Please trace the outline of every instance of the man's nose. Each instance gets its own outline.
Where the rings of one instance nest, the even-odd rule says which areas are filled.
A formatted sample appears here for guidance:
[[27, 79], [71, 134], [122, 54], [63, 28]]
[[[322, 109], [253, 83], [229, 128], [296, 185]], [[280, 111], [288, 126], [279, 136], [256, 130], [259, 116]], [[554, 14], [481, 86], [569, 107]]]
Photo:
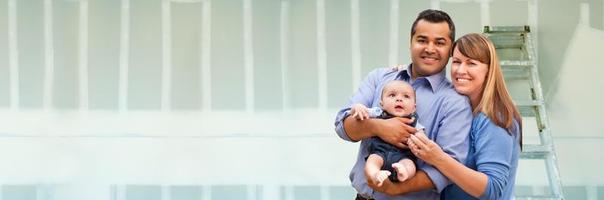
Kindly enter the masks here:
[[428, 44], [424, 50], [425, 52], [430, 53], [434, 53], [435, 51], [435, 47], [433, 43], [431, 42], [429, 43]]

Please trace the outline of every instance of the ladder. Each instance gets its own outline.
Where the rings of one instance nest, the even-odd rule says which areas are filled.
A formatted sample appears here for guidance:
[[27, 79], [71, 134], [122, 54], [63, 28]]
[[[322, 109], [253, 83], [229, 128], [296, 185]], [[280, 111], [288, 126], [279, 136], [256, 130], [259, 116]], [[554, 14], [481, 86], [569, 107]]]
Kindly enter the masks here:
[[[563, 195], [561, 181], [558, 168], [556, 155], [544, 102], [543, 94], [540, 82], [533, 43], [529, 26], [484, 26], [483, 33], [494, 43], [506, 81], [521, 81], [528, 82], [529, 90], [526, 94], [512, 94], [515, 102], [523, 118], [535, 118], [539, 137], [539, 144], [524, 144], [520, 157], [520, 159], [534, 159], [544, 160], [547, 172], [550, 194], [543, 194], [527, 196], [516, 196], [517, 199], [564, 199]], [[526, 131], [523, 135], [532, 134]]]

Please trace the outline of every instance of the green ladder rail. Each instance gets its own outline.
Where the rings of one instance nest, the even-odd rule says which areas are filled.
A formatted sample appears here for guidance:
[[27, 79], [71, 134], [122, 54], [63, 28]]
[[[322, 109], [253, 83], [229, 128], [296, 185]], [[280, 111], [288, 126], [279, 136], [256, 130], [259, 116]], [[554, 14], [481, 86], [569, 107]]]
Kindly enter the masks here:
[[[506, 81], [514, 80], [527, 81], [530, 89], [524, 98], [519, 98], [517, 95], [512, 94], [516, 104], [522, 116], [535, 118], [537, 125], [540, 143], [538, 144], [524, 144], [520, 159], [534, 159], [544, 160], [547, 172], [547, 176], [550, 190], [550, 194], [529, 196], [516, 196], [517, 199], [564, 199], [555, 150], [552, 138], [540, 81], [538, 71], [533, 43], [529, 26], [484, 26], [482, 33], [491, 39], [495, 46]], [[524, 135], [531, 134], [525, 131]]]

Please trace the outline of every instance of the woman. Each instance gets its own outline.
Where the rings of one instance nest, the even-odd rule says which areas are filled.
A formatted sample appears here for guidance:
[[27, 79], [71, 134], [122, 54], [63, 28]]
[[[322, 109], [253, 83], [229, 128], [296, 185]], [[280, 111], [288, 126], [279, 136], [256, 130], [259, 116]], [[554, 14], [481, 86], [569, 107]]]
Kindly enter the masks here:
[[514, 185], [519, 153], [522, 142], [521, 118], [506, 87], [494, 46], [487, 38], [479, 34], [467, 34], [457, 40], [453, 45], [453, 49], [451, 77], [456, 91], [469, 97], [474, 115], [470, 136], [470, 147], [465, 165], [450, 157], [434, 142], [421, 133], [410, 136], [409, 147], [417, 157], [434, 166], [450, 179], [454, 184], [447, 187], [441, 194], [441, 198], [448, 199], [512, 199], [514, 194]]

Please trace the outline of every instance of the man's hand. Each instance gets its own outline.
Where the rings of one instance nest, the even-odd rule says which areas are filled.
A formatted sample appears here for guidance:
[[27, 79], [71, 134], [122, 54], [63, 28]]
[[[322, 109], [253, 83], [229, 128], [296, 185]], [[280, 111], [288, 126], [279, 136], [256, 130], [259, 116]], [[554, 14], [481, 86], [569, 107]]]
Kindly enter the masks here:
[[412, 134], [418, 131], [413, 127], [407, 124], [413, 122], [413, 119], [395, 117], [385, 120], [381, 120], [379, 126], [376, 126], [376, 135], [386, 142], [396, 146], [404, 149], [408, 148], [406, 144], [411, 134]]
[[352, 106], [350, 112], [350, 116], [356, 119], [361, 120], [367, 119], [369, 118], [368, 109], [365, 105], [357, 103]]

